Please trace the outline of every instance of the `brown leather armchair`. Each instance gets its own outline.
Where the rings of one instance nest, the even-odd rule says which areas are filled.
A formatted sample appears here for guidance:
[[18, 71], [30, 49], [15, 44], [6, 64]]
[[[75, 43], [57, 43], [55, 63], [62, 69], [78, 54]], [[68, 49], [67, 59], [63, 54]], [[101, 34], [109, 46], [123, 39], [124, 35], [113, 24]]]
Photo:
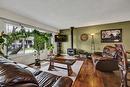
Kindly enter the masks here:
[[103, 50], [103, 52], [96, 52], [92, 54], [92, 57], [93, 63], [96, 69], [97, 69], [104, 72], [111, 72], [115, 70], [118, 70], [119, 69], [118, 65], [118, 61], [116, 56], [116, 52], [117, 52], [116, 48], [112, 46], [105, 46]]

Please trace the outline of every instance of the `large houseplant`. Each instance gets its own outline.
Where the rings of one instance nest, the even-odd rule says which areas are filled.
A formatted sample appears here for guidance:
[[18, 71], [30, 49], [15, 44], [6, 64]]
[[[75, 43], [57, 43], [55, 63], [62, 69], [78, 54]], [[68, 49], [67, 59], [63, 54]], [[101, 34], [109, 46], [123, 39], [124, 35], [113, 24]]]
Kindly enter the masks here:
[[35, 65], [40, 66], [40, 51], [46, 48], [49, 50], [52, 50], [53, 46], [51, 43], [50, 38], [51, 40], [52, 35], [53, 34], [49, 33], [40, 32], [36, 30], [33, 31], [34, 39], [34, 49], [36, 50], [35, 55], [37, 58], [35, 60]]
[[39, 52], [41, 51], [39, 50], [42, 50], [46, 48], [49, 50], [52, 48], [50, 48], [52, 45], [50, 40], [52, 35], [51, 33], [46, 33], [40, 32], [36, 30], [33, 31], [34, 39], [34, 49]]

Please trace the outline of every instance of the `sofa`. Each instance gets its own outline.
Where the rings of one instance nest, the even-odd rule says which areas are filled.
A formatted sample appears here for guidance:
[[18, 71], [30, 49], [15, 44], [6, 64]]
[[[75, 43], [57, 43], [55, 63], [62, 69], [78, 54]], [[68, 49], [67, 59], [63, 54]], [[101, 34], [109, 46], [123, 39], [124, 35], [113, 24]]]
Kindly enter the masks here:
[[93, 63], [95, 64], [95, 68], [101, 71], [106, 72], [111, 72], [117, 70], [119, 70], [118, 64], [117, 51], [116, 47], [112, 46], [106, 46], [103, 48], [103, 52], [96, 52], [92, 54]]
[[59, 76], [46, 72], [34, 69], [30, 67], [29, 67], [26, 65], [15, 62], [4, 58], [0, 58], [0, 87], [71, 87], [73, 81], [69, 77], [65, 77]]

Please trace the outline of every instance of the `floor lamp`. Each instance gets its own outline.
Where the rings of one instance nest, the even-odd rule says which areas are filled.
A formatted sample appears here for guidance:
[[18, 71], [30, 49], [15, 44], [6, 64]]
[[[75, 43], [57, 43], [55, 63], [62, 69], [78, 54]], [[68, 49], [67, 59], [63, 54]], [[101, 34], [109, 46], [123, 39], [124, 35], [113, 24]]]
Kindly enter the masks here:
[[91, 42], [91, 51], [92, 53], [95, 52], [95, 46], [94, 35], [96, 34], [91, 34], [91, 39], [92, 37]]

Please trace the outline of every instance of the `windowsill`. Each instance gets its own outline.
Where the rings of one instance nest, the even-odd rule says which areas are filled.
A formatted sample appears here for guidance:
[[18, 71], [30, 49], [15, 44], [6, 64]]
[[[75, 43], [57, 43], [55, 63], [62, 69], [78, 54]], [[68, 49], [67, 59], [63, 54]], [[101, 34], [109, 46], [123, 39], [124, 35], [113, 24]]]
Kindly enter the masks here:
[[24, 54], [19, 54], [9, 55], [9, 58], [12, 57], [10, 58], [14, 58], [26, 56], [33, 55], [33, 53], [28, 53]]

